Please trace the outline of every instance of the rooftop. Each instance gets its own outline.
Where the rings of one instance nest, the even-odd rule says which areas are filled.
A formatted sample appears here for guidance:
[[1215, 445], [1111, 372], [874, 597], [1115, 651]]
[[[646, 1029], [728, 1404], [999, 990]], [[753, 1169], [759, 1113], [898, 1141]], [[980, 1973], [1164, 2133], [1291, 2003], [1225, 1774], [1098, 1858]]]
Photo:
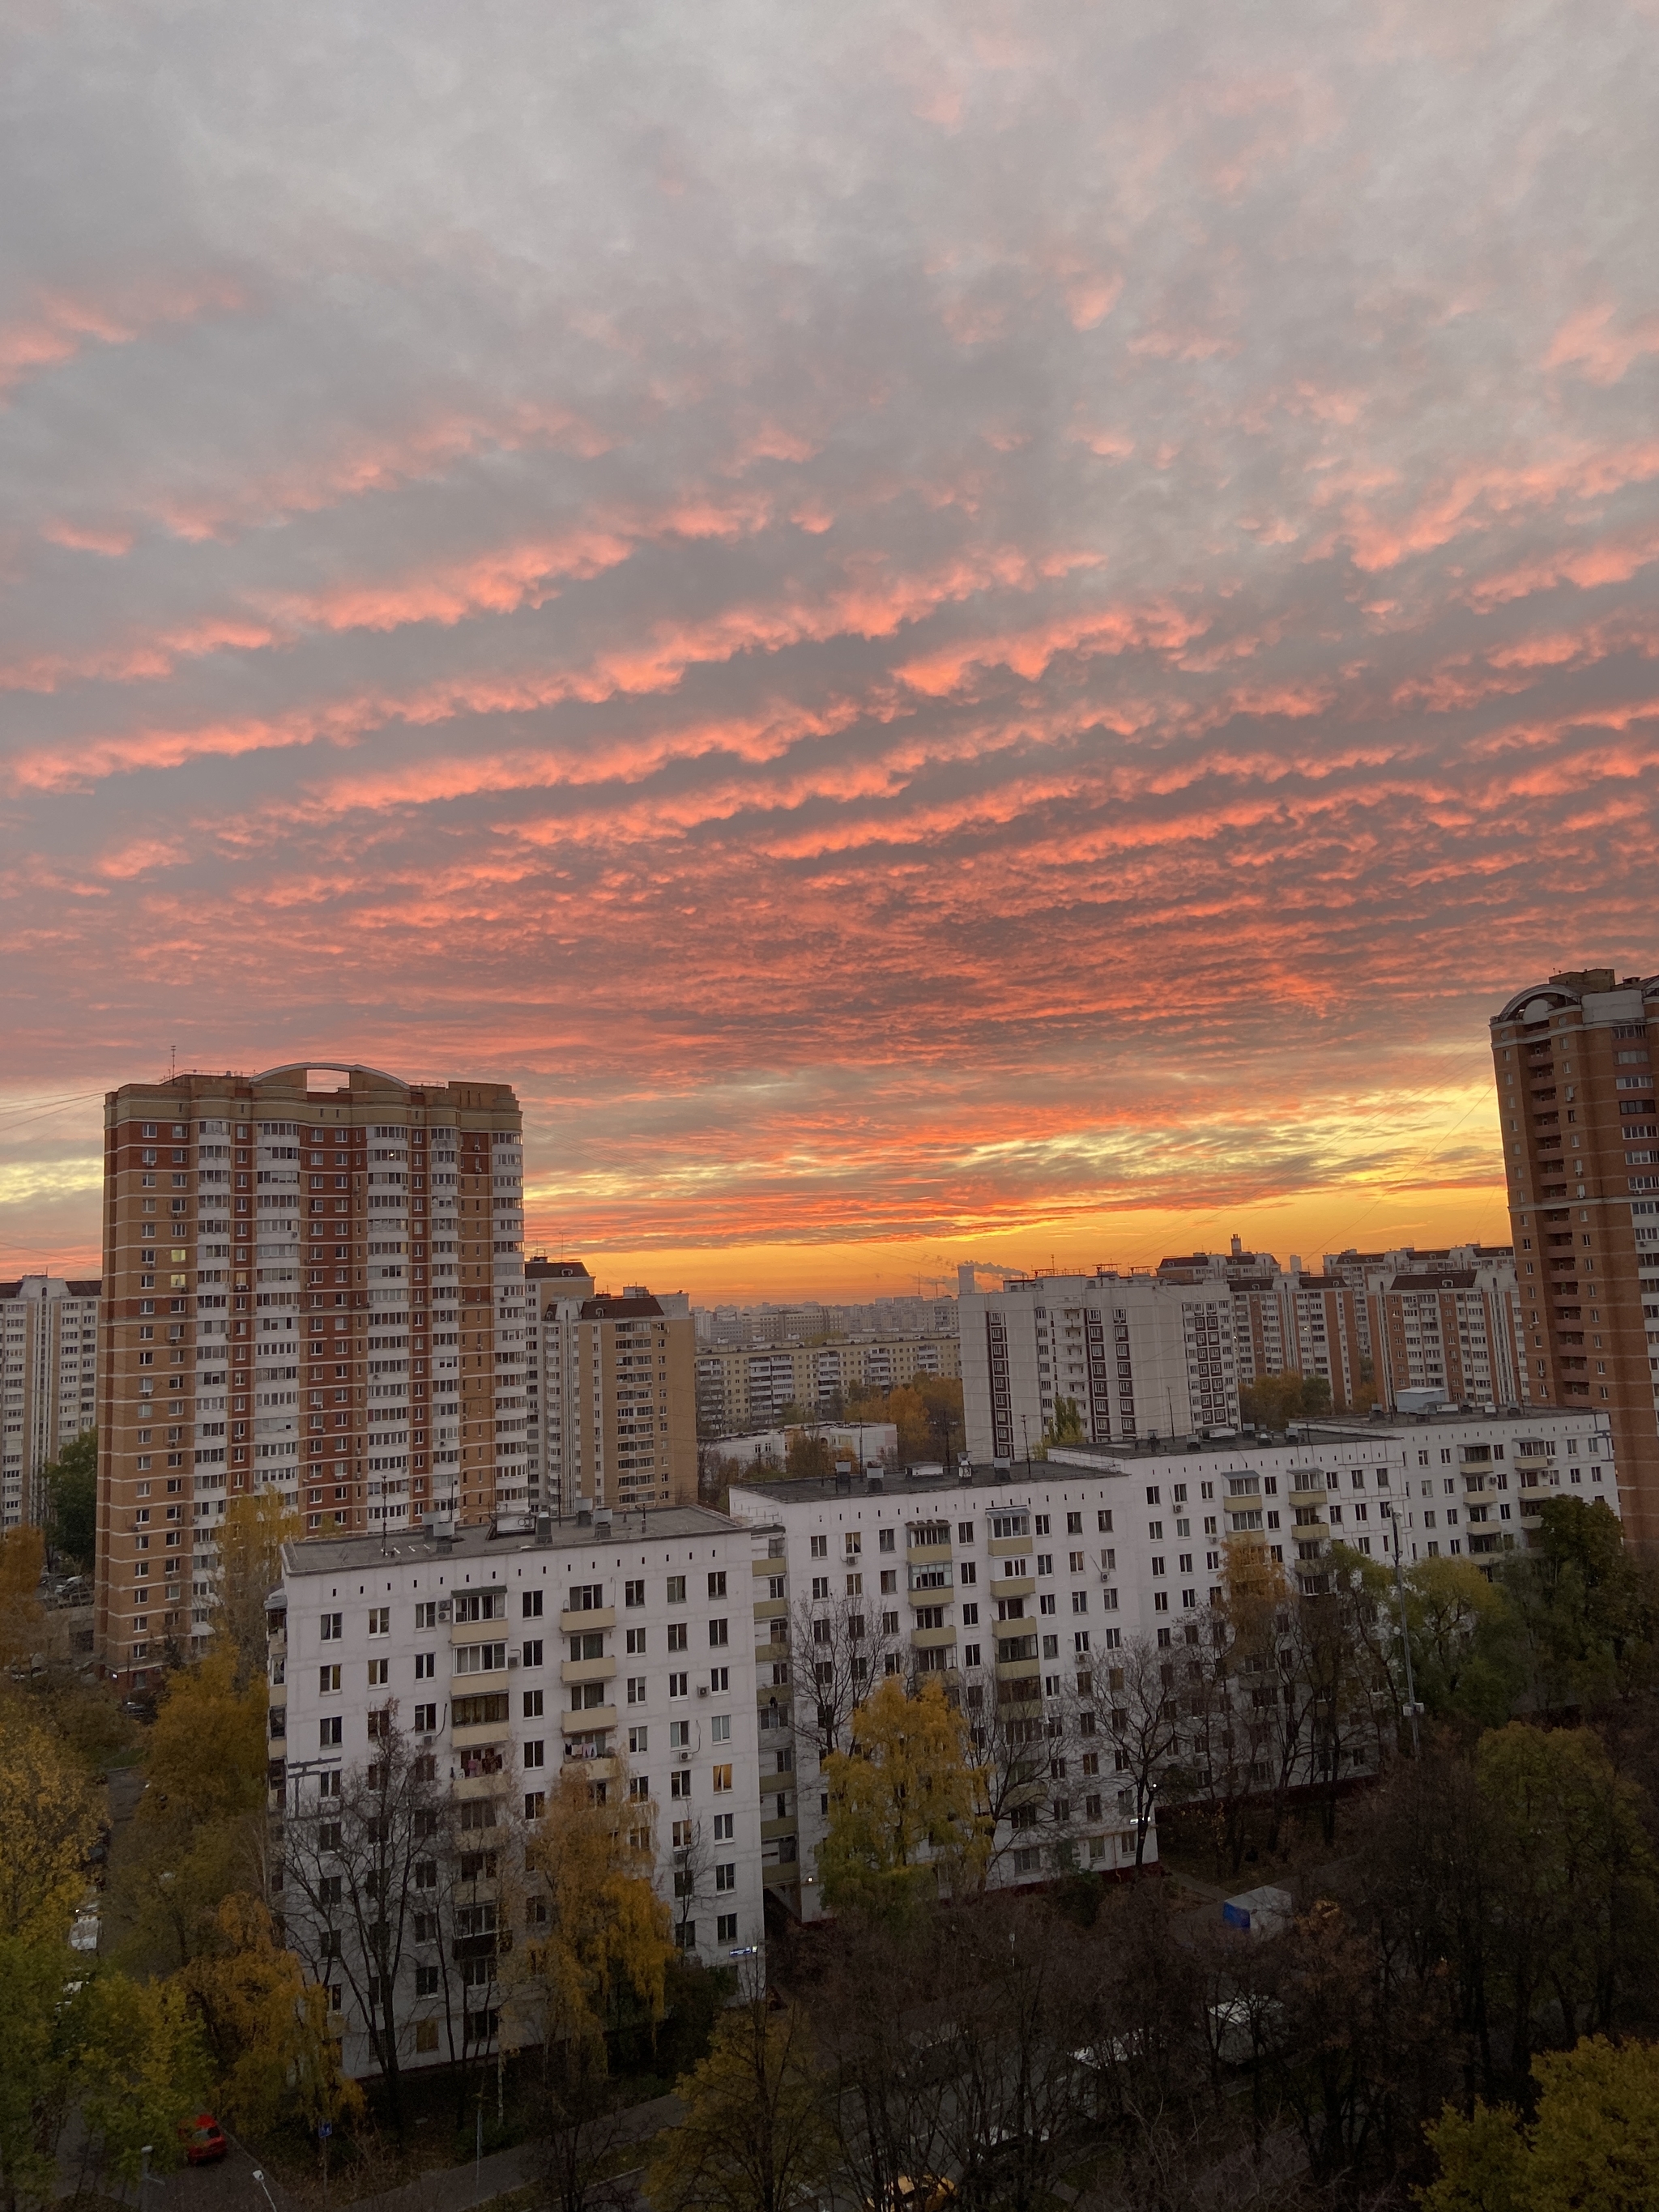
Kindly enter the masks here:
[[664, 1508], [613, 1511], [607, 1524], [601, 1516], [581, 1522], [574, 1516], [545, 1519], [545, 1534], [516, 1524], [509, 1530], [495, 1524], [459, 1527], [447, 1537], [421, 1530], [400, 1531], [386, 1536], [359, 1534], [307, 1539], [283, 1546], [284, 1577], [369, 1570], [389, 1562], [490, 1559], [551, 1549], [590, 1549], [599, 1544], [678, 1540], [731, 1533], [739, 1526], [727, 1516], [702, 1506], [672, 1506]]

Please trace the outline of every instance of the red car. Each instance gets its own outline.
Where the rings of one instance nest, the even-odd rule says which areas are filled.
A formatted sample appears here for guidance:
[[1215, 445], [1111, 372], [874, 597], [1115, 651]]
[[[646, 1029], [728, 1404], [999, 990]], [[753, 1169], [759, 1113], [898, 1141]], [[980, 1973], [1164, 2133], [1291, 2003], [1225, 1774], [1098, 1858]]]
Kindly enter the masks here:
[[179, 2134], [187, 2163], [193, 2166], [222, 2160], [228, 2154], [228, 2142], [216, 2118], [211, 2114], [201, 2113], [191, 2122], [180, 2124]]

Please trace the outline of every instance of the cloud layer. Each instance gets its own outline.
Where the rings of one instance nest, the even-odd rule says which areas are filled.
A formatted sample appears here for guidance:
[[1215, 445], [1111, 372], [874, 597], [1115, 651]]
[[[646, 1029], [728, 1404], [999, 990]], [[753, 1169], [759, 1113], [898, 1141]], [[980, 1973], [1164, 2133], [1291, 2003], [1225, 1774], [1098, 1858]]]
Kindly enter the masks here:
[[711, 1291], [780, 1271], [803, 1284], [895, 1257], [1141, 1256], [1147, 1236], [1307, 1198], [1306, 1229], [1388, 1232], [1461, 1192], [1491, 1229], [1496, 1145], [1482, 1101], [1484, 1016], [1534, 973], [1589, 957], [1651, 970], [1659, 726], [1659, 283], [1651, 245], [1659, 10], [1395, 0], [1351, 16], [1307, 4], [617, 8], [297, 5], [276, 15], [143, 3], [16, 10], [0, 76], [0, 673], [8, 1060], [0, 1143], [9, 1266], [95, 1249], [94, 1091], [167, 1064], [257, 1066], [308, 1054], [514, 1079], [530, 1105], [532, 1231], [602, 1253], [672, 1255]]

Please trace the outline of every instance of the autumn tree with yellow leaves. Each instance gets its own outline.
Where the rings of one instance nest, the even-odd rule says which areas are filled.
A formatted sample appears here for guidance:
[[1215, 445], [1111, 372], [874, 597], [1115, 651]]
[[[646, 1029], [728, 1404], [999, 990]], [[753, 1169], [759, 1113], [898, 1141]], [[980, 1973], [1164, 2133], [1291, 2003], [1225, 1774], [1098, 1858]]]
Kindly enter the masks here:
[[901, 1912], [936, 1893], [961, 1896], [980, 1885], [992, 1842], [983, 1808], [983, 1778], [974, 1761], [969, 1729], [936, 1679], [927, 1679], [909, 1695], [898, 1675], [889, 1675], [853, 1715], [851, 1749], [831, 1753], [823, 1763], [830, 1796], [830, 1830], [817, 1853], [825, 1902], [834, 1910], [854, 1905], [878, 1913]]

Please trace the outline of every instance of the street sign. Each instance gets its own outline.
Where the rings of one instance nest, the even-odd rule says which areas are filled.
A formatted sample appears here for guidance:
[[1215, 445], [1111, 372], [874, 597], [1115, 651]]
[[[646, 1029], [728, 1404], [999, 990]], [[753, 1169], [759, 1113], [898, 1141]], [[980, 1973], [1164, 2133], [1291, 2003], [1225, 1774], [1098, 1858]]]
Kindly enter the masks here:
[[324, 2121], [318, 2124], [317, 2133], [319, 2138], [329, 2138], [333, 2132], [331, 2122]]

